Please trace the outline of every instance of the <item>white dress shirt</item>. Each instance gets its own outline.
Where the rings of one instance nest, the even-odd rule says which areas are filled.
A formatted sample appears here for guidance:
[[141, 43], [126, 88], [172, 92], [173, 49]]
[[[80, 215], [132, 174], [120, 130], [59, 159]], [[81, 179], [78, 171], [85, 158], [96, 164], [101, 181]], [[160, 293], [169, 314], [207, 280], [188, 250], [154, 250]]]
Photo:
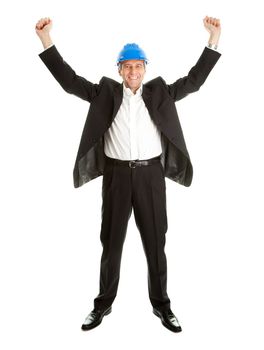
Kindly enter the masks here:
[[161, 140], [161, 134], [151, 118], [143, 100], [142, 93], [143, 88], [142, 84], [135, 94], [123, 84], [123, 100], [119, 110], [110, 127], [104, 135], [104, 152], [109, 157], [124, 160], [143, 160], [155, 157], [162, 153]]

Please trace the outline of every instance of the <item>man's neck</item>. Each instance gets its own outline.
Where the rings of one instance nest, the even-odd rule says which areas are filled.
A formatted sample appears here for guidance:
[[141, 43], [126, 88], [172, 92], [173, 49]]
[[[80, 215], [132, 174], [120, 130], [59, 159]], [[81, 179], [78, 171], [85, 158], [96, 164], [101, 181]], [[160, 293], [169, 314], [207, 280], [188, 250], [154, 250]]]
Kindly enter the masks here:
[[126, 85], [125, 81], [124, 83], [125, 87], [130, 89], [133, 93], [134, 94], [136, 94], [137, 90], [142, 86], [140, 84], [138, 87], [134, 88], [132, 88]]

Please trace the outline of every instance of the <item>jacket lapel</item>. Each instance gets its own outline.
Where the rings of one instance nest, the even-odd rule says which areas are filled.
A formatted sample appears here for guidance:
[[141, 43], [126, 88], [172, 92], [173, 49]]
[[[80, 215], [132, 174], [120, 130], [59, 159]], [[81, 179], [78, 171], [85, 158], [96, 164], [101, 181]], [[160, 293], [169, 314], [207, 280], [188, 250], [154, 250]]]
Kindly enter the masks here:
[[151, 93], [150, 88], [146, 86], [143, 83], [143, 86], [142, 97], [144, 101], [147, 108], [150, 109], [151, 109]]
[[151, 91], [151, 89], [143, 84], [143, 88], [142, 95], [143, 100], [149, 113], [151, 118], [156, 125], [156, 123], [155, 112], [153, 106], [153, 97]]
[[123, 97], [123, 85], [121, 84], [114, 88], [114, 104], [112, 117], [112, 121], [113, 121], [121, 105]]

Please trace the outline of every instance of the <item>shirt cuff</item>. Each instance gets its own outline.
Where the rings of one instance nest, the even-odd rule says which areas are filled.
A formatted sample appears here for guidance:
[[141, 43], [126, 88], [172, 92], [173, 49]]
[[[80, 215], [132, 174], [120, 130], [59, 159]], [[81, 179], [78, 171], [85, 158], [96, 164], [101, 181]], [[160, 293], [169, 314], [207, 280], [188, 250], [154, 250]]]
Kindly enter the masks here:
[[46, 51], [48, 49], [54, 45], [55, 44], [52, 44], [50, 45], [43, 50], [42, 52]]
[[215, 51], [217, 51], [218, 47], [218, 45], [212, 44], [207, 44], [206, 47]]

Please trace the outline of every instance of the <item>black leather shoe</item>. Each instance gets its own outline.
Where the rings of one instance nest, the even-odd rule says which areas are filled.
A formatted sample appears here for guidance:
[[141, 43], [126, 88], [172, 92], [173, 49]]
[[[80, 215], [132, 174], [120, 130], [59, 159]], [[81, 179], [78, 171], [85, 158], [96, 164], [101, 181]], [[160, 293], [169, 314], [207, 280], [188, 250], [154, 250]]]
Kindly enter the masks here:
[[82, 330], [88, 330], [92, 329], [96, 327], [101, 323], [104, 316], [110, 314], [112, 310], [112, 307], [109, 307], [109, 308], [103, 311], [101, 310], [96, 310], [94, 309], [86, 318], [83, 324], [82, 325]]
[[160, 311], [154, 308], [153, 309], [153, 313], [160, 318], [163, 325], [168, 329], [174, 332], [181, 332], [182, 330], [182, 329], [176, 317], [171, 310]]

